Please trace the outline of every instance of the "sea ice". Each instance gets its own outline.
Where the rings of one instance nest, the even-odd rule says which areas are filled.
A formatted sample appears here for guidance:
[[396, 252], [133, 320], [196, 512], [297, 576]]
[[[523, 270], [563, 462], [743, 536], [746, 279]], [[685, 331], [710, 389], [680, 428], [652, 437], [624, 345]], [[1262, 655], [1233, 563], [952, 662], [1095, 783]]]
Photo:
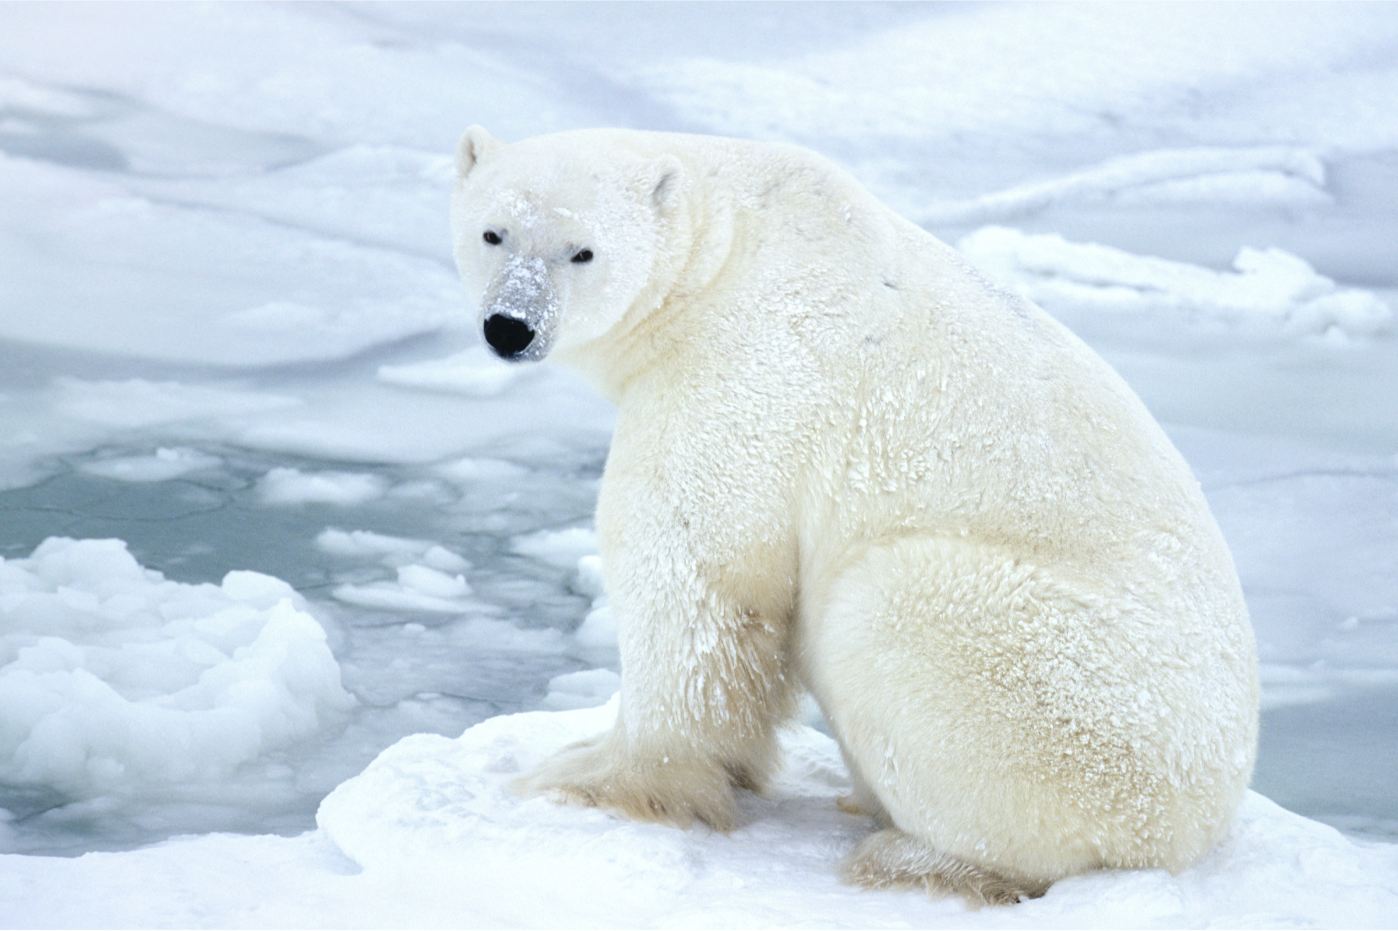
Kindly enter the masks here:
[[103, 795], [162, 795], [181, 785], [219, 782], [237, 768], [343, 722], [355, 702], [343, 688], [322, 627], [307, 611], [304, 599], [278, 579], [250, 572], [230, 572], [220, 586], [179, 584], [139, 565], [120, 541], [49, 539], [26, 560], [0, 560], [0, 705], [5, 711], [0, 733], [0, 783], [51, 788], [75, 800]]
[[82, 470], [91, 474], [126, 482], [163, 482], [185, 475], [217, 467], [223, 461], [218, 457], [184, 447], [160, 447], [152, 455], [138, 456], [120, 456], [91, 460], [79, 466]]
[[1120, 157], [1046, 181], [1021, 185], [968, 200], [931, 206], [921, 211], [920, 220], [927, 225], [987, 224], [1022, 217], [1066, 201], [1117, 201], [1130, 204], [1196, 202], [1217, 203], [1221, 198], [1235, 203], [1302, 206], [1328, 203], [1332, 198], [1325, 190], [1326, 174], [1323, 161], [1312, 151], [1287, 147], [1262, 146], [1243, 148], [1204, 147], [1178, 150], [1157, 150]]
[[231, 418], [250, 417], [299, 406], [300, 402], [289, 396], [206, 385], [192, 385], [179, 382], [155, 382], [138, 378], [119, 381], [90, 381], [66, 377], [56, 379], [54, 408], [62, 414], [108, 427], [129, 429], [220, 417]]
[[364, 585], [339, 585], [331, 592], [336, 599], [351, 604], [391, 611], [425, 612], [460, 614], [470, 609], [473, 603], [466, 599], [472, 590], [461, 574], [452, 575], [426, 565], [409, 564], [397, 567], [397, 578], [395, 582], [377, 582]]
[[1307, 262], [1282, 250], [1243, 247], [1234, 260], [1234, 272], [1218, 272], [1191, 264], [1135, 254], [1094, 243], [1073, 243], [1056, 234], [1027, 234], [1007, 227], [988, 226], [959, 240], [957, 249], [1001, 281], [1012, 283], [1027, 297], [1051, 309], [1062, 306], [1096, 306], [1112, 312], [1171, 311], [1183, 318], [1221, 322], [1253, 329], [1270, 328], [1289, 334], [1321, 335], [1341, 339], [1373, 336], [1391, 328], [1393, 312], [1383, 300], [1368, 291], [1337, 286], [1333, 280], [1318, 274]]
[[407, 365], [379, 367], [377, 375], [381, 382], [407, 387], [456, 393], [473, 397], [491, 397], [501, 394], [508, 387], [529, 374], [529, 370], [510, 365], [492, 356], [483, 346], [476, 346], [442, 359], [433, 359]]
[[[788, 767], [771, 798], [742, 797], [743, 826], [731, 837], [646, 826], [508, 794], [509, 779], [555, 748], [604, 729], [608, 711], [513, 715], [521, 709], [593, 705], [617, 685], [617, 634], [589, 524], [613, 413], [575, 376], [494, 362], [473, 336], [473, 310], [452, 269], [446, 210], [454, 140], [473, 121], [505, 139], [596, 124], [737, 134], [805, 143], [833, 158], [905, 215], [952, 241], [987, 223], [1008, 224], [1005, 283], [1027, 287], [1125, 375], [1194, 466], [1237, 560], [1263, 652], [1263, 739], [1255, 785], [1289, 807], [1374, 839], [1398, 837], [1394, 772], [1398, 402], [1391, 244], [1398, 235], [1397, 18], [1389, 4], [1244, 7], [1041, 5], [95, 5], [0, 5], [0, 508], [8, 534], [0, 542], [0, 848], [51, 855], [0, 857], [0, 926], [577, 925], [768, 926], [1390, 925], [1398, 909], [1398, 846], [1360, 844], [1250, 796], [1226, 845], [1186, 874], [1102, 873], [1069, 879], [1010, 913], [840, 887], [834, 869], [869, 826], [832, 808], [846, 778], [828, 740], [799, 729], [787, 734]], [[310, 826], [316, 802], [344, 782], [322, 818], [358, 863]]]
[[597, 552], [596, 532], [584, 526], [560, 530], [542, 531], [537, 533], [516, 538], [511, 545], [515, 551], [564, 568], [577, 567], [580, 559]]
[[289, 505], [313, 503], [340, 505], [358, 504], [383, 497], [388, 485], [382, 477], [366, 473], [329, 472], [305, 473], [296, 468], [280, 467], [269, 471], [258, 484], [263, 501], [275, 505]]

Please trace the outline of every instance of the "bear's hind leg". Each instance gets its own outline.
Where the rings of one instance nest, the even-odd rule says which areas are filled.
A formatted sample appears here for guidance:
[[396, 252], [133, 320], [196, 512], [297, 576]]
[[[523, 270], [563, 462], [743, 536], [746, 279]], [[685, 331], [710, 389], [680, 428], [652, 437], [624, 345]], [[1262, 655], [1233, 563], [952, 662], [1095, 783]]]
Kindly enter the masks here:
[[1013, 877], [969, 863], [943, 853], [902, 830], [890, 828], [875, 833], [862, 842], [844, 864], [844, 877], [847, 882], [872, 889], [917, 888], [935, 895], [957, 894], [970, 906], [1014, 904], [1024, 899], [1041, 897], [1046, 891], [1050, 883]]

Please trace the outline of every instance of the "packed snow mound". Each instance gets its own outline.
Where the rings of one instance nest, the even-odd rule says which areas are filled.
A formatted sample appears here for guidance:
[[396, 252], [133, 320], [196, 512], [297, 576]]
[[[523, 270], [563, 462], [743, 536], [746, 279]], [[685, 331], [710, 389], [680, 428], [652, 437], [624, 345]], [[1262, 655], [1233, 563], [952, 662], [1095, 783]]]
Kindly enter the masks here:
[[1390, 328], [1394, 313], [1383, 300], [1368, 291], [1342, 287], [1314, 270], [1306, 261], [1280, 249], [1242, 248], [1233, 262], [1234, 272], [1222, 272], [1187, 263], [1136, 254], [1094, 243], [1073, 243], [1056, 234], [1030, 234], [1004, 227], [986, 226], [962, 238], [956, 245], [971, 261], [1049, 310], [1064, 306], [1147, 311], [1172, 310], [1195, 320], [1294, 335], [1318, 335], [1341, 341], [1375, 335]]
[[565, 921], [576, 926], [642, 926], [698, 924], [708, 927], [787, 923], [785, 917], [843, 911], [875, 919], [878, 903], [861, 903], [836, 880], [838, 856], [864, 832], [860, 822], [835, 810], [834, 798], [844, 790], [844, 772], [832, 743], [809, 730], [787, 736], [788, 767], [770, 799], [744, 798], [745, 825], [730, 836], [622, 821], [598, 810], [562, 807], [540, 798], [522, 800], [511, 794], [510, 782], [565, 745], [608, 729], [617, 709], [614, 702], [601, 707], [555, 713], [539, 712], [492, 718], [455, 740], [429, 735], [410, 736], [383, 753], [364, 773], [337, 788], [321, 805], [317, 821], [332, 841], [369, 874], [470, 877], [470, 894], [481, 902], [463, 904], [464, 914], [497, 916], [510, 925], [531, 926]]
[[425, 735], [409, 737], [387, 750], [359, 776], [341, 785], [322, 803], [317, 820], [328, 838], [365, 870], [362, 880], [377, 884], [397, 876], [417, 887], [450, 887], [463, 916], [517, 926], [702, 927], [827, 926], [1102, 926], [1375, 926], [1389, 924], [1398, 910], [1398, 845], [1357, 845], [1329, 827], [1295, 816], [1254, 793], [1249, 794], [1230, 836], [1198, 865], [1175, 876], [1159, 870], [1098, 872], [1061, 881], [1043, 898], [1006, 909], [967, 912], [957, 900], [932, 900], [920, 894], [865, 892], [838, 881], [840, 859], [872, 828], [866, 819], [843, 814], [833, 804], [849, 785], [834, 741], [809, 727], [784, 732], [785, 768], [765, 797], [742, 794], [740, 826], [729, 834], [634, 823], [598, 811], [515, 797], [509, 785], [557, 749], [610, 728], [616, 701], [600, 708], [494, 717], [454, 739]]
[[48, 788], [74, 798], [108, 793], [163, 794], [173, 785], [224, 778], [240, 765], [309, 738], [349, 709], [354, 701], [341, 685], [339, 668], [327, 645], [325, 632], [287, 583], [255, 572], [230, 572], [221, 585], [177, 583], [139, 565], [121, 541], [50, 538], [25, 559], [0, 561], [0, 783]]

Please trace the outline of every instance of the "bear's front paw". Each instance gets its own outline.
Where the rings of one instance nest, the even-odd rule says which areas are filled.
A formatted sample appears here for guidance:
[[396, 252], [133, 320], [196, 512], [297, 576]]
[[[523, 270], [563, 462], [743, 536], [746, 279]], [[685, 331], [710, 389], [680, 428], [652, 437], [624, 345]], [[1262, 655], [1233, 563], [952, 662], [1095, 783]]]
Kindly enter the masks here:
[[696, 760], [684, 760], [663, 755], [658, 758], [635, 758], [630, 754], [617, 751], [611, 741], [605, 738], [567, 748], [533, 773], [515, 781], [514, 788], [519, 794], [544, 796], [556, 802], [606, 809], [634, 820], [664, 823], [687, 829], [696, 819], [719, 831], [729, 831], [736, 825], [736, 808], [729, 774], [723, 766]]

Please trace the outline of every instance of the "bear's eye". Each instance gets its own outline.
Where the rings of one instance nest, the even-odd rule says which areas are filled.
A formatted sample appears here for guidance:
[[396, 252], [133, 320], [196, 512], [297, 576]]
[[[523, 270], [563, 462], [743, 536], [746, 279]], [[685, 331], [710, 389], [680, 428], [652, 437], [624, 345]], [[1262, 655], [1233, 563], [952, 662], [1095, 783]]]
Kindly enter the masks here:
[[502, 241], [501, 235], [492, 230], [488, 230], [483, 234], [483, 238], [486, 243], [493, 245], [499, 245]]
[[571, 262], [580, 264], [590, 262], [593, 257], [592, 251], [587, 249], [583, 249], [572, 256]]

